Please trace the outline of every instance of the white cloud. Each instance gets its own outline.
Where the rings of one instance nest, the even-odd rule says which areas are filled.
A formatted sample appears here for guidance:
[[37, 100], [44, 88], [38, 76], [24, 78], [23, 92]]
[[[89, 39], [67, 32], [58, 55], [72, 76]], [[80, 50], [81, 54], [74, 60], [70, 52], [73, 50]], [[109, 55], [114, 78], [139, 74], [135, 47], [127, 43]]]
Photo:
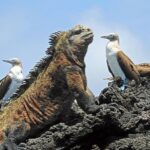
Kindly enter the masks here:
[[91, 28], [93, 30], [94, 34], [94, 39], [93, 43], [89, 46], [89, 49], [86, 58], [86, 70], [88, 85], [95, 94], [98, 95], [103, 88], [107, 86], [108, 81], [102, 79], [107, 77], [111, 76], [107, 69], [105, 53], [105, 48], [107, 41], [103, 39], [100, 38], [101, 35], [105, 35], [111, 32], [115, 32], [119, 34], [121, 43], [121, 46], [124, 52], [136, 63], [142, 62], [142, 57], [144, 58], [143, 54], [142, 53], [142, 49], [143, 45], [141, 44], [140, 39], [129, 30], [118, 22], [117, 23], [111, 22], [110, 23], [108, 19], [104, 19], [104, 16], [99, 9], [96, 8], [89, 10], [81, 15], [80, 20], [79, 18], [78, 24], [82, 24], [87, 26]]

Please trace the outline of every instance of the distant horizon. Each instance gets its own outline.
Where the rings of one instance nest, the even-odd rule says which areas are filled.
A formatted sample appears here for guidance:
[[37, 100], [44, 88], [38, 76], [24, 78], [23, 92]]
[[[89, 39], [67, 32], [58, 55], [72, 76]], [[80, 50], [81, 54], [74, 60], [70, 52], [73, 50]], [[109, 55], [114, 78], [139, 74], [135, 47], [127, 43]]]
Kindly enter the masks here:
[[28, 73], [35, 65], [41, 58], [45, 56], [45, 52], [48, 47], [48, 42], [49, 36], [53, 33], [57, 31], [64, 31], [69, 29], [76, 25], [81, 24], [87, 26], [93, 30], [94, 34], [94, 38], [93, 42], [89, 46], [85, 61], [86, 63], [86, 70], [87, 80], [89, 88], [93, 91], [95, 95], [99, 95], [100, 91], [107, 86], [108, 81], [104, 80], [103, 79], [111, 76], [106, 65], [105, 48], [107, 41], [100, 38], [101, 35], [107, 34], [111, 32], [117, 32], [120, 37], [120, 45], [123, 50], [136, 64], [139, 63], [150, 62], [150, 53], [149, 46], [150, 36], [149, 32], [150, 20], [148, 19], [150, 15], [150, 1], [138, 1], [138, 2], [134, 0], [130, 1], [129, 0], [123, 1], [116, 0], [112, 1], [107, 0], [103, 1], [96, 0], [92, 1], [91, 0], [83, 1], [78, 0], [74, 1], [62, 0], [64, 1], [48, 1], [50, 0], [42, 1], [29, 1], [10, 0], [1, 2], [0, 9], [0, 18], [1, 22], [0, 27], [0, 49], [2, 53], [0, 57], [0, 67], [2, 69], [0, 73], [1, 80], [8, 72], [10, 68], [10, 65], [3, 63], [1, 60], [10, 58], [17, 57], [21, 59], [23, 63], [23, 70], [25, 77]]

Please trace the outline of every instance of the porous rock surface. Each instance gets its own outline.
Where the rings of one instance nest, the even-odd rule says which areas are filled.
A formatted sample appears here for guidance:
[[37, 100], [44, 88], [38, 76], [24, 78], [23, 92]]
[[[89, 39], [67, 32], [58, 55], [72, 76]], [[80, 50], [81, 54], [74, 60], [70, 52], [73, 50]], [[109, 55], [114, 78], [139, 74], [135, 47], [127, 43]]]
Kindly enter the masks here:
[[115, 83], [109, 83], [108, 87], [102, 91], [97, 99], [99, 100], [99, 106], [100, 108], [98, 113], [94, 115], [85, 113], [80, 109], [76, 103], [74, 103], [69, 115], [63, 123], [59, 123], [50, 127], [48, 127], [40, 134], [38, 134], [31, 138], [27, 140], [24, 144], [27, 150], [150, 150], [150, 77], [146, 78], [142, 78], [142, 82], [141, 85], [136, 86], [134, 82], [130, 82], [129, 87], [124, 91], [120, 91]]

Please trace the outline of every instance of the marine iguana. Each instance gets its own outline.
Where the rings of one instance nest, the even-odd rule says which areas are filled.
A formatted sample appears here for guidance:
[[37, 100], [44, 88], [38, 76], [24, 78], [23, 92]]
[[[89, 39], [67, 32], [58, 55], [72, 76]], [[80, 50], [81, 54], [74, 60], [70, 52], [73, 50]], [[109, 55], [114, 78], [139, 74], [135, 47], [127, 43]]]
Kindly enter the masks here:
[[93, 34], [90, 28], [79, 25], [67, 31], [63, 32], [57, 32], [51, 35], [50, 40], [51, 46], [46, 50], [47, 56], [42, 59], [40, 63], [36, 65], [34, 69], [30, 72], [28, 78], [24, 80], [24, 84], [22, 84], [17, 93], [13, 95], [10, 102], [4, 109], [0, 114], [0, 150], [17, 150], [16, 144], [17, 144], [23, 141], [48, 125], [52, 125], [61, 120], [61, 119], [70, 107], [75, 98], [82, 109], [88, 113], [95, 113], [99, 108], [94, 101], [94, 96], [91, 92], [87, 87], [85, 72], [85, 67], [84, 58], [86, 54], [88, 46], [93, 40]]

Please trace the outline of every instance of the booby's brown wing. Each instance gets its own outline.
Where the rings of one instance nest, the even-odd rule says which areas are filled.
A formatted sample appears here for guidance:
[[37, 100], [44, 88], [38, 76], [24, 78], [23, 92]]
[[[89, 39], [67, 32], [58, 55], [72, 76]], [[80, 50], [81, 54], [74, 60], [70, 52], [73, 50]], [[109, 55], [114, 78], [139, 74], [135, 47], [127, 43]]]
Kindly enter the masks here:
[[0, 81], [0, 99], [2, 99], [6, 93], [8, 89], [10, 84], [11, 84], [11, 80], [12, 81], [10, 76], [8, 75], [6, 76], [2, 79]]
[[140, 76], [138, 71], [135, 65], [130, 59], [129, 57], [125, 55], [122, 51], [118, 51], [120, 52], [117, 52], [117, 56], [118, 62], [123, 71], [128, 79], [130, 80], [134, 79], [137, 83], [140, 83]]
[[107, 66], [109, 71], [112, 75], [114, 78], [114, 76], [113, 72], [112, 72], [108, 62], [108, 60], [105, 62], [107, 62]]
[[148, 63], [144, 63], [136, 65], [137, 69], [140, 74], [141, 77], [150, 76], [150, 64]]

